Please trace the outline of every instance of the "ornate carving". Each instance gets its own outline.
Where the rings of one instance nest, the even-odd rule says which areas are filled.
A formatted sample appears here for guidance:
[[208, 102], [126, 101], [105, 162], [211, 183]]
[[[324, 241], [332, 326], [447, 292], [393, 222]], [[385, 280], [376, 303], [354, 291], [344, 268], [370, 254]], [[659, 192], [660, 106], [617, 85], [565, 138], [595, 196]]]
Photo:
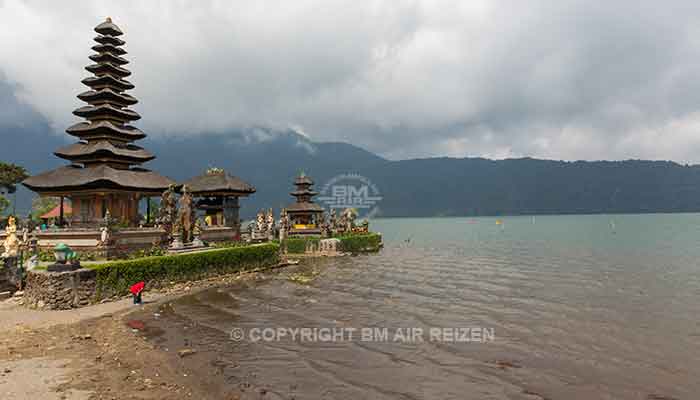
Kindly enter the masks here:
[[269, 208], [266, 218], [266, 227], [267, 239], [270, 240], [274, 240], [275, 236], [276, 227], [275, 224], [275, 220], [272, 208]]
[[355, 218], [356, 220], [357, 213], [354, 209], [350, 208], [348, 208], [343, 211], [342, 217], [344, 230], [346, 233], [350, 233], [353, 231]]
[[111, 233], [110, 229], [106, 227], [102, 227], [101, 230], [101, 234], [100, 243], [97, 245], [100, 247], [108, 247], [111, 241]]
[[193, 198], [189, 192], [188, 188], [185, 184], [182, 189], [182, 194], [178, 203], [178, 214], [177, 221], [181, 231], [183, 243], [190, 243], [193, 239], [193, 230], [195, 223], [196, 216], [195, 214]]
[[10, 257], [17, 257], [19, 250], [20, 244], [21, 244], [17, 236], [17, 232], [16, 219], [13, 215], [8, 218], [8, 224], [5, 230], [6, 234], [6, 238], [3, 243], [4, 252], [1, 256], [7, 258]]
[[177, 208], [175, 196], [174, 185], [170, 185], [168, 189], [164, 191], [161, 197], [161, 201], [159, 210], [158, 223], [165, 231], [169, 242], [174, 236], [173, 230], [177, 214]]
[[201, 222], [199, 218], [196, 218], [195, 221], [193, 228], [193, 238], [192, 245], [196, 247], [204, 247], [205, 245], [203, 241], [201, 239], [201, 235], [202, 231]]
[[290, 222], [288, 214], [286, 208], [283, 208], [280, 213], [279, 232], [279, 238], [280, 242], [286, 240], [288, 231], [290, 226]]
[[253, 230], [251, 236], [252, 240], [257, 241], [263, 241], [268, 239], [267, 229], [268, 225], [266, 214], [264, 210], [260, 210], [257, 214]]
[[320, 214], [318, 223], [321, 230], [321, 236], [324, 238], [328, 238], [332, 236], [330, 223], [327, 219], [327, 216], [325, 211], [324, 211]]
[[332, 208], [330, 214], [329, 221], [328, 223], [331, 234], [331, 235], [335, 235], [338, 234], [337, 217], [335, 208]]

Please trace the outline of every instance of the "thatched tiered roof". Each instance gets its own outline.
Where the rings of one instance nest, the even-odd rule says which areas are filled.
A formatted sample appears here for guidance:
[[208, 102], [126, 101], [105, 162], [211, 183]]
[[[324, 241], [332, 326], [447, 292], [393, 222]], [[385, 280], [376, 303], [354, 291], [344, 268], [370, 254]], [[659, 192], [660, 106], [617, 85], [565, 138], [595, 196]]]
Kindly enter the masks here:
[[72, 162], [71, 166], [61, 168], [28, 178], [23, 184], [38, 193], [47, 193], [70, 190], [113, 188], [152, 192], [162, 191], [175, 182], [153, 172], [135, 167], [156, 157], [152, 153], [132, 143], [145, 137], [143, 132], [128, 124], [141, 118], [139, 114], [127, 108], [138, 102], [134, 97], [124, 92], [135, 87], [125, 79], [132, 74], [123, 66], [129, 63], [122, 56], [127, 52], [121, 47], [126, 43], [118, 37], [124, 32], [108, 18], [94, 29], [99, 35], [93, 39], [98, 43], [91, 48], [97, 53], [88, 57], [96, 63], [87, 66], [86, 70], [94, 74], [81, 82], [91, 88], [77, 97], [88, 104], [75, 110], [73, 114], [87, 120], [70, 126], [66, 132], [81, 139], [78, 143], [58, 149], [54, 155]]
[[312, 190], [313, 183], [315, 182], [303, 172], [295, 179], [294, 184], [297, 189], [289, 193], [296, 198], [296, 202], [291, 204], [286, 208], [288, 213], [319, 213], [323, 211], [323, 207], [318, 204], [314, 203], [312, 198], [319, 193]]
[[238, 177], [230, 175], [223, 170], [219, 169], [211, 169], [204, 174], [193, 178], [183, 183], [183, 186], [187, 186], [188, 190], [192, 195], [199, 196], [248, 196], [256, 191], [255, 187]]

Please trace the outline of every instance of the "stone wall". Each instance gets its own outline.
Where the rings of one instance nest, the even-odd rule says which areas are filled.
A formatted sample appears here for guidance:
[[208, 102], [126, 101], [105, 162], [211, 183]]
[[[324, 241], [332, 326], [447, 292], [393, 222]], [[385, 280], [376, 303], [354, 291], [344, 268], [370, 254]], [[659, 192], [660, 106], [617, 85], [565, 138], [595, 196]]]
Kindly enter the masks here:
[[96, 288], [96, 271], [88, 269], [81, 269], [76, 271], [63, 272], [31, 271], [27, 273], [26, 287], [24, 293], [25, 304], [33, 308], [56, 310], [76, 308], [90, 304], [94, 299]]
[[18, 259], [17, 257], [12, 257], [10, 258], [0, 258], [0, 292], [7, 291], [14, 292], [19, 288], [20, 284], [20, 275], [17, 267]]

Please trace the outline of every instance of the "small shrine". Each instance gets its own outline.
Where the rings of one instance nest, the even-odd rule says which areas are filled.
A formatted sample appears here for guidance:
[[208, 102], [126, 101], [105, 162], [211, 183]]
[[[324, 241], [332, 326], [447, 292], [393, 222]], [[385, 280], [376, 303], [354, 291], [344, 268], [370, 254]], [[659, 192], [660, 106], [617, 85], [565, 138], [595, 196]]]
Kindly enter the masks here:
[[84, 68], [94, 75], [81, 80], [89, 89], [76, 97], [88, 104], [75, 110], [73, 114], [86, 120], [75, 124], [66, 129], [67, 133], [78, 138], [78, 142], [55, 151], [55, 156], [71, 161], [70, 165], [30, 177], [23, 182], [26, 187], [42, 196], [53, 196], [70, 199], [73, 214], [69, 215], [63, 209], [59, 210], [59, 219], [62, 225], [64, 216], [69, 216], [68, 224], [73, 227], [99, 227], [109, 209], [113, 218], [121, 225], [135, 227], [140, 224], [139, 209], [140, 199], [158, 195], [174, 181], [139, 166], [145, 162], [153, 160], [155, 156], [133, 142], [147, 137], [142, 131], [128, 124], [141, 118], [139, 114], [127, 108], [137, 103], [136, 99], [125, 92], [135, 86], [125, 79], [132, 73], [123, 66], [129, 63], [123, 56], [127, 52], [121, 47], [126, 43], [118, 38], [124, 32], [108, 18], [94, 29], [99, 35], [93, 39], [97, 44], [91, 48], [97, 53], [88, 57], [95, 63]]
[[211, 168], [204, 174], [193, 178], [182, 184], [188, 187], [191, 195], [197, 199], [196, 208], [204, 213], [205, 227], [228, 227], [234, 230], [236, 234], [240, 235], [239, 198], [248, 196], [256, 192], [255, 187], [239, 178], [229, 174], [225, 170], [218, 168]]
[[294, 181], [296, 189], [290, 194], [296, 198], [295, 202], [286, 207], [286, 213], [289, 219], [289, 229], [287, 233], [290, 235], [301, 234], [320, 234], [324, 210], [322, 206], [313, 202], [313, 197], [319, 193], [312, 190], [314, 181], [303, 172]]

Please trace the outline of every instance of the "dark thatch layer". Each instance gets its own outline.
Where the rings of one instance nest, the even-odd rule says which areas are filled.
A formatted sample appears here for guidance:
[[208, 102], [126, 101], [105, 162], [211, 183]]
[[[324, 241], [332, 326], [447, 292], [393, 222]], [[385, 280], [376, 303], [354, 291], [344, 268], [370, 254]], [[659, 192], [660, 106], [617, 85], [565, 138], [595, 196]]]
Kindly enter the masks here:
[[129, 90], [134, 88], [134, 85], [130, 82], [126, 80], [122, 79], [118, 79], [114, 77], [107, 75], [98, 76], [88, 77], [80, 81], [87, 86], [94, 89], [99, 88], [103, 88], [108, 87], [113, 89], [122, 90]]
[[304, 174], [302, 174], [296, 178], [294, 184], [297, 185], [313, 185], [313, 183], [314, 183], [312, 179]]
[[112, 36], [106, 35], [95, 36], [94, 41], [103, 44], [111, 44], [115, 46], [120, 46], [125, 44], [126, 43], [122, 40], [118, 38]]
[[115, 36], [119, 36], [124, 34], [119, 27], [111, 21], [111, 18], [107, 18], [105, 21], [94, 28], [95, 32], [96, 32], [102, 35]]
[[73, 114], [88, 119], [107, 117], [118, 120], [122, 122], [139, 120], [141, 118], [139, 114], [131, 110], [118, 108], [108, 104], [102, 104], [97, 106], [87, 105], [74, 110]]
[[171, 184], [176, 184], [173, 180], [148, 170], [137, 168], [122, 170], [103, 165], [87, 168], [74, 165], [70, 165], [36, 175], [26, 179], [22, 183], [31, 190], [39, 193], [64, 190], [77, 190], [91, 188], [115, 188], [138, 191], [162, 191], [168, 188]]
[[85, 67], [86, 70], [94, 74], [108, 74], [117, 77], [122, 78], [131, 75], [131, 72], [121, 67], [112, 64], [106, 63], [96, 63]]
[[289, 205], [286, 209], [288, 213], [295, 214], [293, 213], [307, 212], [320, 213], [324, 211], [324, 208], [320, 205], [315, 203], [309, 202], [296, 202], [298, 203], [293, 203]]
[[112, 155], [119, 159], [127, 158], [139, 162], [144, 162], [149, 161], [155, 158], [153, 154], [142, 148], [136, 145], [128, 144], [117, 146], [108, 141], [99, 141], [90, 143], [76, 143], [56, 150], [54, 154], [59, 157], [73, 161], [89, 158], [102, 155]]
[[319, 193], [309, 189], [305, 189], [303, 190], [296, 190], [292, 192], [290, 192], [291, 195], [296, 197], [297, 196], [315, 196]]
[[99, 53], [107, 52], [108, 53], [119, 56], [122, 55], [127, 54], [126, 50], [120, 47], [110, 44], [98, 44], [94, 46], [91, 49]]
[[235, 176], [230, 175], [224, 172], [219, 173], [208, 173], [193, 178], [182, 184], [187, 186], [189, 192], [195, 195], [199, 194], [214, 193], [229, 193], [233, 195], [246, 195], [255, 193], [256, 189], [250, 184]]
[[97, 63], [104, 63], [102, 62], [110, 63], [118, 65], [124, 65], [129, 63], [129, 61], [121, 57], [113, 55], [109, 53], [98, 53], [100, 54], [95, 54], [88, 56], [91, 60]]
[[102, 136], [116, 139], [121, 138], [125, 140], [138, 140], [147, 136], [139, 129], [129, 125], [117, 126], [110, 122], [106, 121], [96, 121], [94, 122], [83, 122], [77, 123], [68, 128], [66, 132], [74, 136], [81, 137], [89, 137]]
[[96, 91], [91, 90], [81, 93], [77, 96], [79, 99], [92, 104], [98, 102], [108, 102], [122, 106], [132, 105], [138, 102], [136, 98], [126, 93], [119, 93], [109, 88], [104, 88]]

